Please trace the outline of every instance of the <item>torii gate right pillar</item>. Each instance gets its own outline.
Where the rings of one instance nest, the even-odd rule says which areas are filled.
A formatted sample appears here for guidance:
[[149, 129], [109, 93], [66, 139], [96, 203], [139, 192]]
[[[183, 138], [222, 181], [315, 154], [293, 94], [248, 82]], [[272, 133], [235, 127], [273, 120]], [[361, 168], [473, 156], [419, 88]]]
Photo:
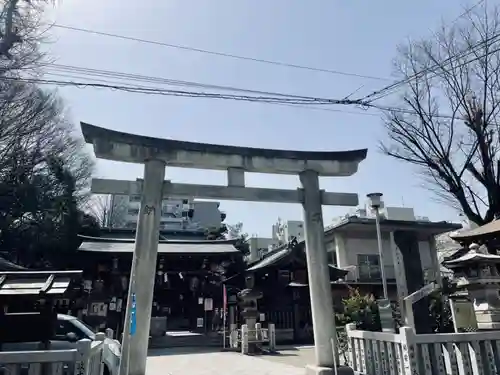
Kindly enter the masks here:
[[335, 363], [332, 342], [336, 337], [336, 331], [326, 249], [322, 211], [322, 204], [319, 183], [319, 176], [317, 172], [310, 170], [306, 170], [299, 175], [304, 193], [304, 200], [302, 204], [304, 213], [306, 252], [310, 298], [315, 346], [315, 364], [306, 366], [308, 371], [315, 374], [326, 373], [331, 373]]

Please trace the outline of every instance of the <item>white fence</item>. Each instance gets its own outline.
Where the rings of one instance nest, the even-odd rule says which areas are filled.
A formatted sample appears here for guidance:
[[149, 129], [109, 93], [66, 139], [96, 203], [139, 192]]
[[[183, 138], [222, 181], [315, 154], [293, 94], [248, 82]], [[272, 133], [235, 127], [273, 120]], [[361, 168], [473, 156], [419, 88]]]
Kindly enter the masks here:
[[102, 354], [103, 356], [104, 335], [101, 335], [102, 340], [92, 342], [87, 339], [81, 340], [76, 343], [76, 349], [60, 350], [51, 350], [8, 352], [0, 352], [0, 375], [25, 375], [23, 374], [35, 375], [102, 375], [103, 371]]
[[415, 334], [412, 328], [402, 327], [399, 334], [363, 331], [357, 330], [350, 324], [346, 327], [348, 346], [348, 358], [351, 366], [355, 372], [365, 375], [468, 375], [495, 375], [500, 374], [500, 331], [444, 334]]

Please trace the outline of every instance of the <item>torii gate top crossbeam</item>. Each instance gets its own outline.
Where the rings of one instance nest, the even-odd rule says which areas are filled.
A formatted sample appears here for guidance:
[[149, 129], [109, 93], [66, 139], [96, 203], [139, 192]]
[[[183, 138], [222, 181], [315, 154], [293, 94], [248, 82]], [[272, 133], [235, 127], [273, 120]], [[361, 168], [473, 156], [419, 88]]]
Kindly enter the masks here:
[[207, 144], [155, 138], [114, 131], [82, 122], [81, 126], [83, 135], [87, 143], [93, 144], [96, 157], [109, 160], [137, 163], [141, 163], [151, 159], [163, 160], [167, 166], [201, 169], [226, 170], [236, 168], [249, 172], [281, 174], [290, 174], [295, 175], [306, 170], [312, 170], [323, 176], [350, 176], [357, 172], [359, 163], [366, 158], [367, 149], [335, 152], [315, 151], [300, 151], [268, 149]]

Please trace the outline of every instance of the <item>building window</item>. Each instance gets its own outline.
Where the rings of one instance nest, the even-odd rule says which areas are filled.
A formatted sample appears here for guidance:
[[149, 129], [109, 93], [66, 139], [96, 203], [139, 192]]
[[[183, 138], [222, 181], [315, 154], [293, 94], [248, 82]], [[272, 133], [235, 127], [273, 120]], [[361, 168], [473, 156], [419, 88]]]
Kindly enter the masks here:
[[189, 203], [188, 199], [183, 199], [182, 202], [184, 204], [188, 204]]
[[380, 265], [379, 256], [374, 254], [366, 255], [362, 254], [358, 254], [358, 258], [359, 278], [367, 280], [381, 280], [381, 272]]
[[139, 209], [137, 208], [129, 208], [128, 210], [128, 214], [131, 215], [138, 215], [139, 213]]

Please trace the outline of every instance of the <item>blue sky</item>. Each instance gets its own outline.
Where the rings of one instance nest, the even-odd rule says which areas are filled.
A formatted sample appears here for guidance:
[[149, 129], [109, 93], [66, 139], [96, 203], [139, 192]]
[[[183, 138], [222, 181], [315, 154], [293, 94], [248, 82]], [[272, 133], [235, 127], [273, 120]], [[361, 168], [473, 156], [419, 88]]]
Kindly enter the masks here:
[[[60, 24], [240, 55], [391, 79], [391, 62], [396, 55], [396, 46], [407, 39], [428, 36], [444, 21], [451, 23], [471, 2], [423, 0], [417, 3], [397, 0], [371, 1], [311, 0], [148, 0], [143, 2], [116, 0], [70, 0], [59, 2], [54, 12], [55, 21]], [[457, 213], [435, 202], [411, 168], [379, 153], [377, 143], [385, 137], [378, 112], [365, 112], [353, 107], [331, 107], [339, 112], [318, 111], [265, 104], [156, 96], [94, 89], [63, 88], [59, 91], [66, 101], [70, 116], [75, 123], [82, 121], [126, 132], [183, 140], [258, 147], [309, 150], [340, 150], [368, 148], [368, 156], [353, 177], [321, 179], [321, 187], [330, 191], [357, 192], [362, 201], [367, 193], [377, 191], [384, 193], [385, 205], [414, 207], [417, 215], [428, 216], [434, 220], [459, 220]], [[239, 60], [53, 28], [49, 51], [55, 63], [266, 91], [334, 98], [342, 98], [356, 90], [360, 96], [385, 85], [386, 81], [309, 71]], [[246, 232], [268, 237], [278, 216], [284, 219], [301, 219], [302, 211], [299, 205], [269, 204], [223, 201], [221, 207], [227, 214], [227, 223], [242, 221]], [[167, 168], [167, 177], [176, 182], [223, 184], [225, 175], [219, 172]], [[99, 177], [133, 180], [144, 173], [139, 165], [99, 161], [96, 173]], [[295, 188], [299, 185], [297, 177], [248, 174], [247, 181], [250, 186]], [[347, 208], [324, 208], [325, 225], [334, 217], [347, 212]]]

